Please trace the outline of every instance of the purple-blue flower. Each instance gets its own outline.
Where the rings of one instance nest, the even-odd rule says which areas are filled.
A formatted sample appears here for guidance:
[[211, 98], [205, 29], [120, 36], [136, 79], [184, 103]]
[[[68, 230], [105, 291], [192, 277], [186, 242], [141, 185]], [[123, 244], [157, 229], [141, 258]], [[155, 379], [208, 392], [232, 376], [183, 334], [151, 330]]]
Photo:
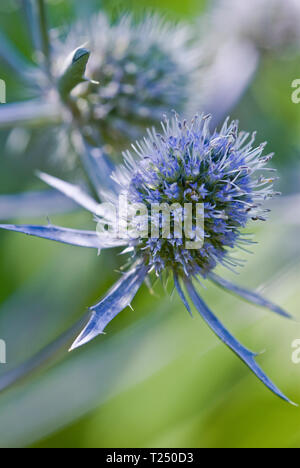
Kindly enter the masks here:
[[[101, 334], [112, 319], [131, 303], [138, 290], [149, 275], [172, 276], [175, 287], [187, 310], [191, 313], [191, 303], [218, 337], [234, 351], [269, 389], [286, 401], [290, 401], [270, 380], [255, 361], [256, 354], [247, 349], [233, 337], [203, 301], [195, 285], [198, 278], [204, 278], [254, 304], [267, 308], [284, 317], [290, 317], [284, 310], [257, 294], [235, 285], [217, 275], [214, 270], [220, 264], [230, 269], [236, 269], [242, 262], [232, 256], [231, 251], [234, 247], [244, 249], [251, 241], [242, 231], [249, 220], [265, 220], [267, 211], [262, 206], [265, 200], [274, 196], [273, 185], [274, 178], [273, 170], [266, 166], [273, 155], [263, 155], [265, 144], [254, 146], [255, 134], [239, 132], [237, 122], [226, 121], [220, 130], [211, 133], [209, 129], [210, 116], [196, 116], [191, 122], [181, 121], [176, 114], [171, 121], [164, 119], [161, 134], [151, 130], [144, 140], [133, 145], [133, 150], [124, 154], [124, 164], [116, 170], [113, 176], [115, 190], [106, 195], [106, 200], [117, 209], [121, 193], [130, 204], [138, 203], [146, 208], [147, 216], [142, 228], [156, 227], [159, 233], [156, 237], [144, 235], [134, 237], [100, 233], [92, 231], [72, 230], [54, 226], [30, 226], [0, 225], [2, 229], [11, 230], [68, 244], [98, 249], [117, 247], [125, 247], [124, 253], [130, 256], [127, 270], [104, 298], [92, 308], [89, 322], [74, 343], [71, 349], [77, 348]], [[41, 179], [67, 196], [93, 214], [97, 218], [99, 228], [114, 224], [112, 210], [98, 203], [78, 187], [45, 174], [40, 174]], [[194, 222], [203, 207], [203, 227], [194, 226], [192, 231], [185, 231], [179, 237], [175, 218], [186, 204], [193, 206], [192, 219]], [[171, 228], [165, 237], [161, 235], [166, 226], [166, 215], [160, 211], [153, 216], [152, 203], [169, 205], [174, 203], [180, 208], [170, 214]], [[187, 242], [200, 239], [202, 234], [202, 244], [195, 248], [187, 248]], [[126, 217], [127, 227], [131, 224]]]
[[202, 53], [198, 43], [196, 30], [184, 24], [173, 24], [155, 15], [148, 14], [143, 21], [137, 23], [130, 14], [123, 16], [112, 24], [108, 17], [102, 12], [91, 17], [87, 28], [81, 21], [73, 26], [65, 39], [54, 41], [54, 57], [53, 72], [54, 76], [60, 76], [67, 56], [81, 44], [88, 42], [91, 50], [87, 72], [88, 76], [98, 84], [87, 82], [74, 90], [76, 113], [75, 118], [79, 119], [81, 130], [86, 132], [89, 141], [93, 140], [101, 144], [112, 145], [114, 149], [126, 147], [133, 139], [140, 138], [147, 127], [159, 124], [162, 114], [173, 108], [189, 113], [200, 100], [201, 93], [198, 84], [202, 60]]

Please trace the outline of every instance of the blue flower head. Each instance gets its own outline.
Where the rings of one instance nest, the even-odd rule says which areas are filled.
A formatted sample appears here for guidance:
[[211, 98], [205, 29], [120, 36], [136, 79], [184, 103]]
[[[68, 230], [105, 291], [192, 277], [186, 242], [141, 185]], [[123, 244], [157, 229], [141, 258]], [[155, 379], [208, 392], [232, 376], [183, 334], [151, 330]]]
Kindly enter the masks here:
[[[116, 156], [134, 140], [143, 136], [146, 128], [159, 124], [163, 113], [175, 108], [188, 114], [194, 110], [196, 103], [195, 96], [203, 96], [199, 89], [199, 71], [203, 64], [202, 55], [195, 30], [188, 24], [178, 24], [165, 20], [156, 14], [148, 15], [142, 20], [137, 22], [131, 15], [123, 16], [114, 22], [103, 12], [75, 22], [64, 34], [61, 29], [52, 31], [49, 35], [47, 58], [40, 50], [36, 55], [39, 59], [37, 66], [25, 63], [17, 66], [24, 83], [27, 95], [35, 98], [14, 105], [8, 119], [7, 126], [25, 124], [27, 137], [24, 142], [31, 139], [31, 153], [35, 147], [38, 154], [48, 147], [48, 155], [66, 158], [71, 162], [71, 155], [80, 151], [74, 142], [79, 129], [86, 142], [97, 148], [104, 148], [106, 154]], [[35, 130], [37, 121], [44, 128], [43, 135]], [[12, 120], [14, 111], [17, 115], [16, 122]]]
[[113, 24], [103, 12], [89, 19], [88, 30], [85, 24], [79, 23], [73, 26], [65, 39], [54, 42], [54, 75], [59, 76], [67, 56], [82, 43], [88, 41], [91, 52], [87, 69], [87, 76], [92, 79], [74, 90], [73, 95], [75, 99], [76, 118], [80, 120], [81, 129], [86, 128], [87, 135], [105, 144], [110, 143], [119, 148], [125, 145], [142, 136], [147, 127], [159, 124], [162, 114], [173, 108], [187, 112], [194, 105], [198, 74], [202, 61], [200, 57], [199, 46], [195, 40], [193, 28], [182, 24], [176, 25], [164, 20], [157, 15], [147, 15], [143, 21], [136, 23], [130, 15], [123, 17]]
[[[204, 277], [224, 289], [234, 293], [255, 304], [267, 308], [284, 317], [290, 316], [279, 307], [255, 293], [231, 283], [214, 272], [215, 267], [220, 264], [232, 269], [241, 264], [229, 254], [233, 247], [243, 248], [250, 241], [242, 231], [249, 220], [265, 220], [266, 211], [261, 204], [275, 194], [272, 187], [274, 178], [267, 175], [271, 170], [266, 166], [273, 155], [263, 155], [265, 144], [254, 146], [255, 135], [238, 131], [238, 124], [227, 120], [219, 131], [209, 132], [209, 116], [196, 116], [190, 123], [180, 120], [177, 114], [171, 121], [165, 120], [162, 124], [162, 132], [150, 131], [145, 139], [133, 146], [133, 150], [125, 153], [124, 165], [114, 172], [114, 191], [106, 195], [106, 200], [110, 202], [110, 207], [100, 205], [78, 187], [45, 174], [39, 174], [46, 183], [60, 191], [96, 216], [100, 227], [113, 225], [112, 207], [117, 206], [121, 195], [126, 198], [129, 205], [145, 208], [146, 217], [139, 217], [143, 235], [134, 236], [106, 235], [91, 231], [72, 230], [50, 225], [46, 226], [27, 226], [1, 225], [2, 228], [78, 246], [99, 249], [123, 246], [130, 255], [129, 268], [110, 291], [98, 304], [91, 308], [88, 323], [74, 343], [71, 349], [77, 348], [99, 335], [113, 318], [130, 304], [142, 284], [153, 271], [158, 276], [163, 276], [166, 272], [172, 275], [175, 287], [187, 310], [191, 313], [190, 301], [205, 321], [218, 337], [236, 353], [265, 385], [284, 400], [290, 401], [270, 380], [255, 361], [256, 354], [245, 348], [224, 326], [203, 301], [195, 286], [195, 280]], [[186, 206], [191, 207], [191, 227], [180, 234], [176, 216], [185, 213]], [[153, 213], [153, 207], [171, 206], [175, 209], [170, 214], [159, 209]], [[131, 227], [133, 218], [124, 217], [126, 228]], [[197, 224], [199, 212], [202, 223]], [[196, 243], [190, 248], [190, 242]]]
[[153, 130], [144, 141], [133, 146], [134, 154], [130, 152], [125, 153], [125, 165], [118, 170], [114, 176], [115, 182], [119, 183], [121, 191], [126, 193], [130, 201], [143, 203], [147, 206], [154, 203], [178, 204], [182, 207], [188, 204], [204, 207], [204, 242], [200, 249], [186, 249], [185, 234], [180, 243], [174, 241], [173, 237], [148, 241], [141, 239], [136, 243], [134, 255], [142, 258], [145, 263], [155, 270], [158, 275], [165, 269], [184, 277], [200, 275], [206, 277], [219, 264], [231, 267], [237, 266], [239, 262], [231, 258], [228, 251], [236, 246], [241, 247], [250, 242], [241, 231], [250, 219], [265, 219], [266, 210], [262, 208], [263, 201], [275, 195], [272, 188], [273, 177], [262, 176], [272, 170], [265, 167], [272, 155], [262, 156], [265, 144], [253, 148], [255, 136], [238, 131], [238, 123], [226, 121], [220, 131], [210, 134], [209, 127], [210, 116], [196, 116], [189, 125], [186, 121], [181, 122], [177, 115], [172, 121], [166, 120], [162, 125], [162, 135]]

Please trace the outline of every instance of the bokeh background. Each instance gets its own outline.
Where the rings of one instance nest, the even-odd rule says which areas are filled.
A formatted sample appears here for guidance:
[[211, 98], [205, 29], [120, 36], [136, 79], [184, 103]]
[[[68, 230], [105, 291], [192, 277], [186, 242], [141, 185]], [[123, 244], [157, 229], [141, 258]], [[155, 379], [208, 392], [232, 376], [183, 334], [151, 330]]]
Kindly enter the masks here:
[[[53, 345], [113, 283], [119, 277], [115, 271], [123, 262], [116, 253], [103, 252], [99, 258], [92, 252], [8, 233], [0, 233], [0, 337], [7, 342], [7, 365], [0, 365], [0, 384], [11, 380], [11, 385], [0, 392], [0, 447], [300, 447], [300, 410], [283, 402], [267, 390], [255, 377], [211, 332], [199, 317], [190, 318], [175, 294], [172, 300], [159, 284], [155, 286], [155, 295], [150, 295], [145, 285], [134, 300], [134, 310], [127, 309], [108, 326], [107, 333], [82, 349], [67, 354], [68, 340], [61, 346]], [[249, 226], [258, 242], [238, 278], [228, 272], [221, 272], [228, 278], [253, 289], [258, 289], [299, 319], [300, 243], [299, 192], [300, 172], [300, 106], [291, 102], [291, 82], [300, 77], [300, 43], [291, 34], [284, 46], [256, 43], [259, 59], [253, 75], [230, 110], [231, 116], [239, 119], [242, 128], [251, 131], [258, 130], [258, 140], [269, 142], [268, 149], [277, 153], [273, 163], [278, 168], [281, 178], [277, 186], [284, 196], [272, 203], [273, 213], [268, 223]], [[249, 305], [209, 285], [202, 296], [229, 328], [250, 348], [265, 352], [257, 358], [266, 372], [291, 399], [300, 403], [300, 365], [292, 362], [292, 342], [300, 337], [300, 325]], [[199, 47], [209, 47], [205, 40], [224, 44], [229, 31], [216, 31], [214, 36], [205, 29], [214, 2], [195, 0], [88, 0], [47, 0], [50, 27], [68, 25], [80, 15], [104, 8], [113, 19], [129, 12], [141, 18], [148, 10], [159, 11], [168, 19], [192, 21], [202, 17], [203, 31]], [[36, 168], [52, 172], [54, 161], [46, 158], [47, 136], [43, 128], [37, 128], [34, 142], [28, 142], [26, 132], [23, 128], [1, 130], [0, 194], [12, 194], [44, 187], [33, 174]], [[33, 60], [32, 47], [21, 3], [17, 0], [0, 2], [0, 29], [29, 61]], [[7, 82], [7, 102], [20, 101], [29, 98], [20, 78], [1, 61], [0, 77]], [[50, 216], [53, 223], [70, 227], [93, 227], [90, 215], [80, 212]], [[217, 101], [215, 108], [227, 98], [228, 88], [222, 92], [222, 84], [227, 71], [226, 67], [215, 77]], [[26, 217], [26, 222], [46, 222], [46, 214], [39, 220]], [[268, 1], [262, 1], [267, 21], [269, 16]], [[236, 69], [231, 86], [244, 70]], [[65, 168], [55, 168], [56, 174], [63, 174]], [[13, 221], [25, 222], [19, 214]], [[25, 376], [16, 380], [19, 370]]]

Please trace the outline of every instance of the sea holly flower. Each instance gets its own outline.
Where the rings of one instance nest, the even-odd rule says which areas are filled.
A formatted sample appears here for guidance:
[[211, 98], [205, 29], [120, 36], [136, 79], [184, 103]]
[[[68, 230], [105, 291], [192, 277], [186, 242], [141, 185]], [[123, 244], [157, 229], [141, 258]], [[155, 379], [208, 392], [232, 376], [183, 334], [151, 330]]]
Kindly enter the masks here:
[[[267, 308], [284, 317], [290, 317], [285, 311], [256, 293], [235, 285], [217, 275], [214, 270], [220, 264], [235, 270], [241, 263], [230, 252], [235, 246], [244, 250], [252, 241], [244, 234], [243, 229], [249, 220], [265, 220], [267, 211], [262, 206], [265, 200], [275, 195], [273, 188], [274, 171], [266, 166], [273, 155], [264, 155], [265, 143], [255, 147], [255, 135], [238, 131], [238, 123], [226, 120], [221, 129], [212, 133], [209, 129], [210, 116], [196, 116], [190, 123], [180, 120], [177, 115], [171, 120], [163, 121], [161, 135], [152, 130], [144, 140], [133, 145], [133, 149], [124, 154], [124, 165], [114, 172], [115, 191], [106, 194], [106, 204], [99, 204], [78, 187], [45, 174], [40, 174], [41, 179], [67, 196], [94, 215], [98, 223], [96, 232], [75, 230], [54, 226], [30, 226], [0, 225], [4, 229], [23, 233], [68, 244], [100, 250], [104, 248], [125, 247], [122, 254], [128, 254], [129, 258], [121, 278], [104, 298], [90, 310], [89, 321], [70, 349], [78, 348], [102, 333], [110, 321], [130, 304], [144, 281], [148, 282], [152, 275], [163, 278], [172, 277], [177, 291], [185, 307], [192, 314], [192, 304], [208, 325], [226, 345], [233, 350], [268, 388], [284, 400], [290, 401], [270, 380], [255, 361], [256, 354], [245, 348], [224, 326], [203, 301], [196, 286], [197, 280], [206, 279], [252, 303]], [[179, 230], [180, 211], [185, 222], [189, 206], [192, 228]], [[135, 218], [125, 215], [124, 200], [139, 213]]]
[[157, 15], [149, 15], [137, 24], [130, 15], [124, 16], [113, 25], [103, 12], [90, 18], [88, 28], [80, 23], [74, 26], [63, 41], [54, 42], [54, 75], [59, 76], [67, 55], [87, 40], [91, 53], [87, 69], [88, 76], [93, 80], [75, 89], [73, 95], [77, 103], [77, 111], [80, 116], [81, 126], [86, 125], [86, 132], [101, 142], [120, 146], [120, 140], [128, 144], [134, 139], [139, 138], [148, 127], [159, 123], [164, 112], [174, 108], [188, 112], [191, 105], [195, 106], [195, 89], [201, 63], [200, 50], [193, 27], [181, 24], [175, 25], [162, 19]]
[[[135, 138], [140, 138], [148, 127], [159, 124], [164, 112], [174, 108], [188, 114], [200, 103], [199, 72], [202, 63], [201, 54], [196, 32], [191, 25], [177, 24], [164, 20], [157, 15], [149, 15], [137, 24], [130, 15], [123, 16], [113, 24], [104, 12], [93, 15], [84, 21], [79, 21], [72, 25], [64, 36], [55, 30], [48, 34], [48, 26], [45, 21], [46, 13], [45, 9], [30, 14], [36, 24], [32, 28], [39, 38], [36, 45], [39, 59], [38, 67], [21, 62], [23, 74], [17, 73], [24, 81], [26, 91], [33, 98], [24, 102], [9, 104], [0, 109], [0, 128], [12, 129], [7, 145], [8, 150], [15, 151], [16, 145], [21, 156], [30, 151], [30, 155], [48, 157], [69, 169], [73, 169], [79, 157], [95, 186], [94, 164], [103, 166], [97, 177], [104, 187], [108, 182], [114, 166], [113, 156], [117, 157]], [[20, 61], [5, 50], [0, 46], [0, 55], [10, 56], [16, 70], [20, 67]], [[39, 7], [45, 2], [37, 2]], [[32, 211], [29, 204], [28, 214]]]
[[[195, 31], [192, 26], [184, 24], [176, 24], [163, 19], [157, 15], [149, 15], [137, 24], [130, 15], [123, 16], [113, 24], [104, 12], [99, 13], [76, 23], [69, 27], [65, 35], [55, 30], [48, 34], [48, 26], [45, 22], [46, 12], [35, 12], [30, 13], [35, 20], [37, 34], [42, 23], [43, 28], [40, 32], [40, 40], [36, 46], [39, 50], [39, 66], [22, 65], [23, 77], [28, 93], [35, 99], [5, 106], [5, 112], [0, 114], [0, 127], [24, 126], [29, 132], [38, 126], [48, 129], [47, 135], [52, 132], [53, 139], [61, 144], [52, 146], [52, 154], [56, 150], [64, 156], [68, 145], [68, 138], [74, 129], [79, 129], [93, 146], [105, 146], [108, 151], [118, 153], [121, 148], [125, 149], [133, 139], [140, 138], [149, 126], [159, 124], [163, 113], [173, 108], [189, 113], [189, 109], [195, 106], [195, 95], [200, 95], [197, 83], [201, 64], [201, 54]], [[8, 55], [0, 46], [0, 55]], [[15, 69], [19, 65], [19, 61], [15, 60]], [[59, 131], [63, 125], [64, 129], [63, 133]]]

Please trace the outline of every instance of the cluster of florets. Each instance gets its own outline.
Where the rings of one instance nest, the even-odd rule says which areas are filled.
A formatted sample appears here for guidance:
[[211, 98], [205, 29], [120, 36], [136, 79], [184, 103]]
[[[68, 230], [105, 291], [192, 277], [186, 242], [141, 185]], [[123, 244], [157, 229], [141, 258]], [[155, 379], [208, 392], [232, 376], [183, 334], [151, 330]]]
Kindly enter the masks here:
[[[265, 144], [254, 148], [255, 133], [250, 137], [249, 133], [238, 132], [238, 123], [226, 121], [219, 132], [210, 133], [209, 126], [210, 116], [195, 116], [190, 125], [176, 116], [170, 123], [167, 119], [162, 125], [163, 131], [161, 135], [153, 131], [141, 142], [133, 146], [135, 154], [125, 153], [125, 165], [116, 175], [115, 180], [119, 182], [127, 193], [128, 200], [133, 203], [143, 203], [150, 210], [153, 204], [171, 204], [178, 203], [182, 208], [187, 203], [196, 206], [204, 205], [204, 243], [200, 249], [186, 249], [187, 238], [184, 232], [181, 238], [176, 237], [175, 231], [171, 229], [167, 238], [158, 237], [138, 239], [135, 245], [135, 255], [143, 256], [146, 263], [153, 267], [158, 274], [167, 269], [171, 269], [180, 275], [205, 275], [221, 263], [229, 267], [239, 264], [229, 256], [228, 249], [249, 242], [241, 232], [250, 218], [264, 220], [265, 212], [261, 207], [262, 201], [273, 195], [272, 184], [273, 179], [261, 175], [263, 170], [272, 170], [265, 167], [272, 155], [262, 156]], [[156, 218], [160, 224], [163, 229], [163, 219]], [[260, 174], [255, 178], [255, 173]], [[151, 222], [153, 217], [150, 213]]]
[[141, 137], [146, 128], [159, 123], [163, 114], [174, 108], [185, 111], [195, 99], [193, 91], [200, 65], [199, 46], [193, 43], [193, 31], [184, 25], [176, 26], [163, 21], [156, 16], [150, 16], [137, 25], [129, 15], [112, 25], [106, 15], [102, 13], [91, 19], [87, 30], [83, 30], [82, 25], [75, 26], [63, 43], [56, 44], [57, 70], [61, 69], [61, 63], [71, 50], [87, 40], [91, 54], [86, 75], [93, 81], [100, 84], [86, 83], [75, 89], [78, 109], [81, 114], [81, 125], [85, 124], [94, 135], [101, 135], [100, 143], [113, 142], [115, 148], [117, 142], [123, 144]]

